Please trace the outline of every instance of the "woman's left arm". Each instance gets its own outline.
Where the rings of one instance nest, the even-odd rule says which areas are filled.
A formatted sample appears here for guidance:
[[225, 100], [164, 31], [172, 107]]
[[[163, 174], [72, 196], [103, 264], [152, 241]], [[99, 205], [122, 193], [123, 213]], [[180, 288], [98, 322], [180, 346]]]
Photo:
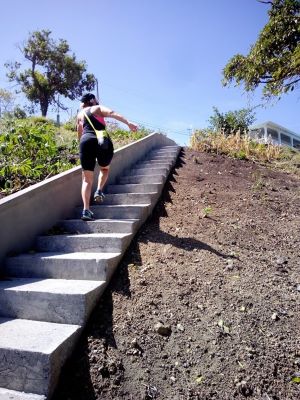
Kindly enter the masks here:
[[83, 132], [83, 121], [81, 116], [80, 113], [79, 113], [77, 117], [76, 128], [77, 126], [77, 133], [78, 139], [79, 141], [81, 137]]

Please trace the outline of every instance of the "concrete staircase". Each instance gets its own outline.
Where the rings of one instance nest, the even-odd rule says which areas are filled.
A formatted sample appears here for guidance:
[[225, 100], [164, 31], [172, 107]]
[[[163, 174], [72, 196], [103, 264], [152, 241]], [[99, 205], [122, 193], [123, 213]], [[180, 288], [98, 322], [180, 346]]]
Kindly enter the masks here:
[[89, 316], [104, 290], [134, 235], [151, 213], [162, 191], [164, 184], [180, 150], [179, 146], [166, 146], [151, 152], [146, 160], [140, 161], [130, 170], [126, 171], [117, 184], [108, 186], [104, 203], [91, 208], [95, 215], [95, 221], [87, 222], [80, 220], [81, 207], [75, 208], [73, 219], [58, 222], [50, 234], [37, 237], [35, 251], [7, 258], [4, 266], [5, 280], [0, 281], [0, 400], [38, 400], [50, 398], [56, 386], [62, 366], [71, 353]]

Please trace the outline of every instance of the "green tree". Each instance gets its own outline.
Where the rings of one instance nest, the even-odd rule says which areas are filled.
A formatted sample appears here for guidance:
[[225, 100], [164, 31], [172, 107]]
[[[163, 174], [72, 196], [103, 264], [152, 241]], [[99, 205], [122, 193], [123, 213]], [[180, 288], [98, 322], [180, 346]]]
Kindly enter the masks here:
[[1, 117], [3, 113], [7, 113], [7, 112], [11, 111], [14, 101], [14, 95], [10, 92], [4, 89], [1, 89], [0, 87], [0, 117]]
[[244, 84], [245, 91], [254, 91], [260, 84], [263, 85], [263, 97], [268, 98], [275, 96], [279, 96], [284, 93], [294, 90], [300, 80], [300, 0], [274, 0], [272, 1], [261, 1], [259, 2], [271, 5], [269, 12], [269, 20], [260, 33], [255, 44], [251, 46], [249, 54], [246, 56], [239, 54], [232, 57], [224, 68], [223, 73], [224, 76], [223, 83], [225, 86], [235, 80], [237, 85]]
[[27, 41], [20, 49], [26, 60], [30, 63], [30, 67], [21, 71], [21, 63], [17, 62], [6, 63], [5, 65], [8, 70], [7, 75], [10, 81], [15, 81], [18, 85], [29, 101], [40, 106], [42, 116], [46, 116], [49, 105], [57, 105], [63, 109], [66, 109], [58, 99], [58, 95], [74, 100], [82, 95], [83, 91], [91, 91], [95, 86], [96, 79], [94, 75], [86, 72], [86, 63], [83, 61], [77, 61], [75, 55], [70, 53], [70, 49], [66, 40], [61, 39], [57, 42], [50, 37], [52, 31], [46, 30], [32, 32]]
[[210, 123], [210, 129], [217, 131], [222, 131], [225, 135], [229, 135], [232, 131], [235, 132], [239, 130], [243, 133], [248, 130], [249, 126], [255, 121], [255, 114], [252, 108], [245, 108], [238, 110], [233, 111], [229, 111], [225, 113], [220, 112], [217, 107], [213, 107], [213, 115], [209, 118], [208, 122]]

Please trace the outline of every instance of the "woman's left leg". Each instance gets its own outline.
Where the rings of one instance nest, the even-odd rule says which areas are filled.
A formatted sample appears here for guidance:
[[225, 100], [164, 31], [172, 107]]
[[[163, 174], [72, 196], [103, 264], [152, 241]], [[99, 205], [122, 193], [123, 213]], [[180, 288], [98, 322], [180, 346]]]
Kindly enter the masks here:
[[90, 204], [90, 200], [93, 182], [94, 172], [92, 171], [87, 170], [83, 170], [82, 173], [82, 187], [81, 191], [84, 209], [85, 210], [89, 210]]

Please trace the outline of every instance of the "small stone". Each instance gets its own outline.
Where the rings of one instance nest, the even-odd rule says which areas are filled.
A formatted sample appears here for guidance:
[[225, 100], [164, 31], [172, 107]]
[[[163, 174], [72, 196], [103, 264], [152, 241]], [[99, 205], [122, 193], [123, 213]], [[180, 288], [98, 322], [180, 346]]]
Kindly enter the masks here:
[[177, 329], [182, 332], [185, 330], [184, 326], [182, 324], [178, 323], [177, 325]]
[[154, 327], [155, 332], [163, 336], [170, 336], [171, 332], [171, 327], [169, 325], [165, 325], [159, 322]]
[[277, 257], [276, 261], [277, 265], [283, 265], [287, 263], [287, 259], [285, 257], [279, 256], [281, 257]]
[[237, 388], [240, 393], [244, 396], [247, 397], [252, 395], [253, 394], [253, 390], [251, 386], [245, 381], [243, 380], [237, 384]]
[[232, 259], [228, 259], [226, 262], [227, 266], [226, 267], [227, 270], [232, 270], [234, 266], [234, 261]]
[[297, 291], [300, 292], [300, 284], [298, 284], [296, 288]]
[[131, 342], [131, 346], [132, 348], [136, 348], [137, 346], [137, 340], [135, 337]]
[[275, 321], [279, 320], [279, 317], [277, 313], [276, 312], [272, 314], [271, 319]]
[[172, 383], [175, 383], [176, 382], [176, 378], [173, 376], [171, 376], [170, 379]]

